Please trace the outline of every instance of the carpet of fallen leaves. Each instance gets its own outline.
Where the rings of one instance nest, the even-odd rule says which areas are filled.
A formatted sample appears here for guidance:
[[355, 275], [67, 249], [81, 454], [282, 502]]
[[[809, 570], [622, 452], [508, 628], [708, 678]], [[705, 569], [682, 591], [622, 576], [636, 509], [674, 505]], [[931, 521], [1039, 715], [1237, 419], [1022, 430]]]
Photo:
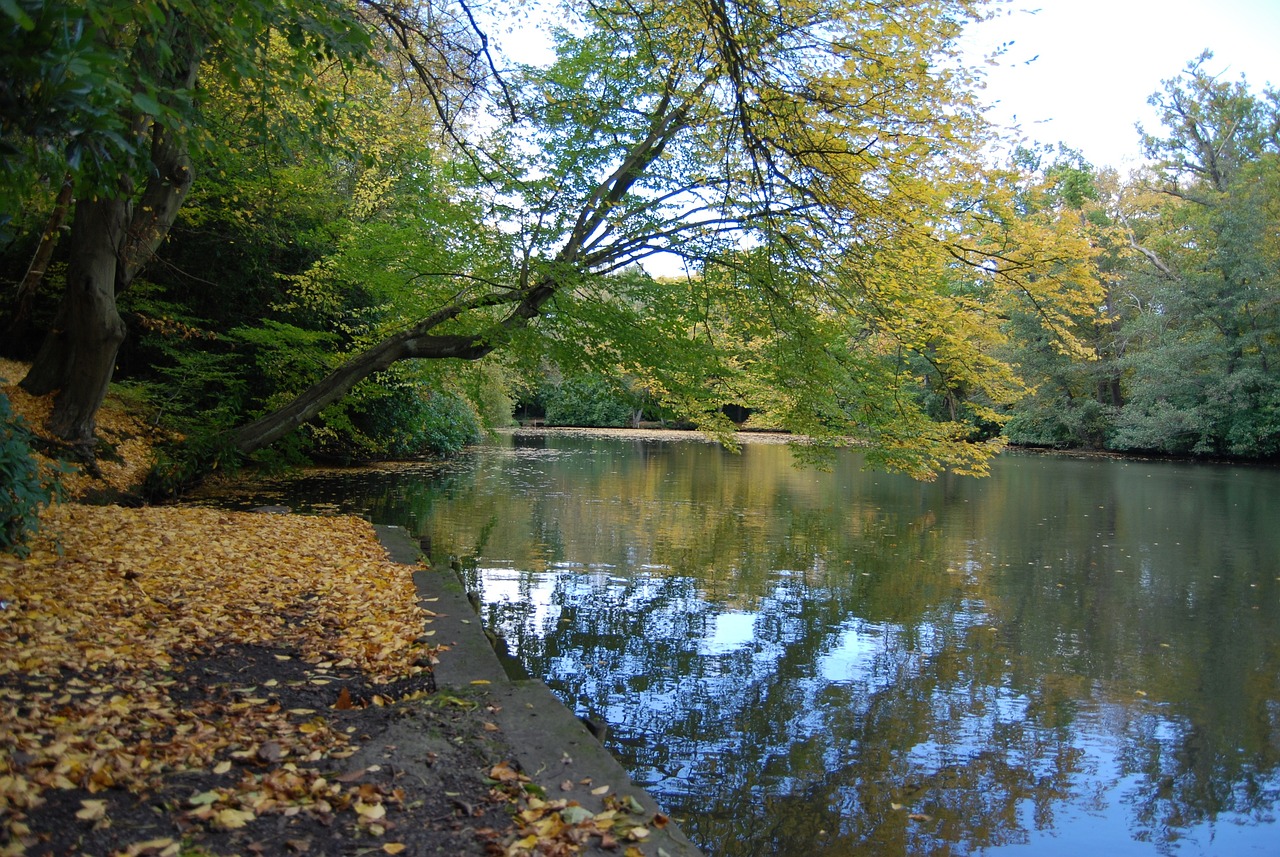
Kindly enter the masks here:
[[[61, 480], [69, 498], [81, 498], [95, 493], [126, 492], [141, 482], [152, 462], [151, 448], [160, 433], [139, 416], [113, 404], [109, 395], [108, 403], [98, 412], [97, 421], [99, 444], [96, 475], [80, 465], [63, 465]], [[16, 385], [26, 374], [30, 364], [0, 358], [0, 392], [7, 396], [15, 412], [23, 417], [31, 430], [47, 440], [52, 440], [42, 428], [52, 408], [52, 396], [33, 397]], [[47, 464], [52, 463], [46, 456], [38, 456]]]
[[[0, 854], [51, 853], [50, 842], [79, 846], [38, 821], [52, 791], [80, 795], [75, 817], [85, 835], [110, 827], [110, 794], [146, 795], [164, 790], [181, 774], [211, 774], [224, 784], [180, 796], [173, 834], [133, 842], [109, 836], [115, 854], [177, 854], [183, 835], [242, 829], [262, 816], [308, 816], [329, 824], [345, 812], [352, 832], [371, 838], [387, 853], [399, 853], [387, 825], [388, 808], [404, 801], [400, 790], [332, 776], [333, 766], [359, 749], [350, 732], [337, 726], [333, 715], [426, 697], [435, 650], [428, 642], [430, 612], [418, 604], [409, 569], [389, 562], [370, 525], [357, 518], [313, 518], [173, 507], [134, 509], [66, 504], [52, 507], [27, 559], [0, 556]], [[213, 666], [222, 656], [248, 672], [244, 677]]]
[[[367, 521], [349, 516], [306, 517], [175, 506], [136, 508], [70, 502], [47, 508], [25, 559], [0, 552], [0, 855], [93, 855], [97, 857], [204, 857], [219, 854], [344, 855], [348, 854], [572, 855], [593, 844], [632, 857], [665, 816], [645, 817], [642, 807], [610, 793], [603, 812], [591, 813], [569, 798], [550, 799], [509, 761], [482, 692], [469, 699], [435, 691], [431, 604], [420, 601], [408, 567], [390, 562]], [[99, 412], [99, 472], [62, 466], [62, 481], [72, 499], [128, 495], [148, 469], [155, 430], [111, 400]], [[0, 359], [0, 389], [38, 435], [52, 403], [15, 386], [28, 367]], [[605, 794], [586, 782], [561, 786]]]

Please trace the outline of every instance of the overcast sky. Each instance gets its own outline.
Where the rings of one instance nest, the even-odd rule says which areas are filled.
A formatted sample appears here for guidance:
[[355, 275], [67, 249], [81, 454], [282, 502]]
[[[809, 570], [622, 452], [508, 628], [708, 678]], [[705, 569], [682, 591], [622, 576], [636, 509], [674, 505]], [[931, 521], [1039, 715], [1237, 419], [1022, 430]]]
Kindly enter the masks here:
[[[998, 103], [988, 115], [1003, 126], [1017, 126], [1027, 138], [1052, 145], [1061, 142], [1079, 150], [1095, 165], [1123, 168], [1137, 164], [1141, 153], [1134, 125], [1140, 121], [1152, 131], [1158, 127], [1146, 99], [1206, 48], [1216, 54], [1208, 68], [1235, 81], [1243, 72], [1255, 94], [1268, 82], [1280, 88], [1280, 0], [1012, 0], [992, 5], [1003, 13], [997, 19], [974, 26], [964, 40], [970, 59], [975, 63], [1003, 42], [1013, 41], [997, 67], [989, 68], [984, 101]], [[531, 28], [502, 39], [513, 55], [524, 61], [550, 61], [547, 35]]]
[[1013, 41], [999, 67], [990, 70], [984, 101], [999, 101], [990, 118], [1008, 126], [1016, 123], [1027, 137], [1046, 143], [1063, 142], [1079, 150], [1095, 165], [1125, 168], [1138, 162], [1140, 151], [1134, 123], [1140, 121], [1151, 131], [1158, 127], [1146, 99], [1206, 48], [1216, 55], [1207, 68], [1234, 81], [1243, 73], [1256, 94], [1268, 83], [1280, 87], [1280, 0], [1013, 0], [999, 19], [979, 25], [968, 36], [977, 56], [1007, 40]]

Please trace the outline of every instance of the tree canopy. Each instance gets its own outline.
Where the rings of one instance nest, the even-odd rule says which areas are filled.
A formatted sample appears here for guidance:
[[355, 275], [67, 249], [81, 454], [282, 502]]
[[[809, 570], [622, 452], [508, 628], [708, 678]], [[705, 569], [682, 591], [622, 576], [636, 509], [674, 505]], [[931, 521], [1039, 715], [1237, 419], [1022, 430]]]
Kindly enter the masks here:
[[[872, 463], [927, 478], [944, 468], [980, 473], [1011, 414], [1014, 439], [1101, 444], [1117, 436], [1115, 413], [1148, 384], [1131, 348], [1156, 342], [1121, 311], [1120, 269], [1177, 255], [1152, 237], [1172, 224], [1171, 211], [1137, 201], [1164, 198], [1199, 206], [1239, 236], [1265, 231], [1269, 103], [1190, 72], [1159, 95], [1170, 137], [1148, 136], [1150, 154], [1163, 158], [1145, 197], [1076, 157], [1026, 153], [996, 168], [974, 71], [961, 62], [956, 39], [988, 10], [978, 0], [656, 3], [568, 2], [548, 11], [556, 56], [544, 66], [514, 62], [498, 46], [503, 24], [465, 3], [303, 4], [240, 0], [194, 8], [143, 3], [101, 8], [17, 0], [5, 6], [10, 74], [3, 101], [10, 270], [37, 256], [37, 236], [55, 234], [56, 191], [71, 185], [70, 230], [51, 268], [67, 288], [56, 316], [43, 298], [47, 336], [23, 387], [58, 396], [50, 427], [72, 442], [91, 443], [94, 412], [117, 363], [171, 413], [197, 414], [209, 455], [242, 457], [270, 447], [401, 455], [422, 440], [408, 424], [479, 423], [509, 420], [512, 402], [538, 396], [550, 378], [630, 402], [621, 411], [690, 422], [731, 442], [730, 411], [822, 443], [863, 444]], [[1065, 432], [1041, 420], [1060, 393], [1078, 419]], [[1248, 174], [1256, 194], [1219, 204], [1235, 176]], [[1264, 267], [1266, 251], [1247, 241], [1235, 249]], [[62, 91], [49, 87], [59, 68], [74, 78]], [[1206, 128], [1231, 146], [1200, 145]], [[125, 347], [125, 320], [140, 335]]]

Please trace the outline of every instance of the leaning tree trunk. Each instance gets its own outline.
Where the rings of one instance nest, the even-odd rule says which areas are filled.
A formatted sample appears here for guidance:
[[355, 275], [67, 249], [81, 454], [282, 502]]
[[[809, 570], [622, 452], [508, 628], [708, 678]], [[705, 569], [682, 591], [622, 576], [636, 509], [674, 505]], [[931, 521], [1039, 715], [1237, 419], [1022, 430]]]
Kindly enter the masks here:
[[[230, 442], [241, 455], [246, 455], [268, 446], [316, 416], [326, 407], [344, 396], [355, 384], [401, 360], [412, 359], [446, 359], [477, 360], [491, 353], [510, 332], [529, 323], [555, 294], [558, 285], [549, 279], [534, 285], [523, 292], [479, 299], [469, 304], [458, 304], [443, 308], [409, 328], [391, 336], [350, 359], [287, 404], [234, 431]], [[501, 321], [497, 321], [482, 333], [473, 335], [437, 334], [432, 331], [472, 310], [515, 304]]]
[[58, 391], [46, 426], [54, 434], [78, 446], [93, 447], [96, 413], [107, 391], [119, 347], [125, 336], [125, 326], [116, 308], [117, 263], [128, 225], [128, 201], [120, 198], [100, 198], [78, 202], [69, 238], [69, 264], [63, 301], [54, 323], [21, 387], [36, 396]]

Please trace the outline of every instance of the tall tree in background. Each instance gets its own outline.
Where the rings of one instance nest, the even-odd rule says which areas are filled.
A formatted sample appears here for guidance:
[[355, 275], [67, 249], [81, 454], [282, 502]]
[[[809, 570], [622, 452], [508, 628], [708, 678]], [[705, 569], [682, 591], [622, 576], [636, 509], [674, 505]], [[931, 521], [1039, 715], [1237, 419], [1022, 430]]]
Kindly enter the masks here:
[[1157, 164], [1147, 185], [1131, 192], [1125, 217], [1133, 249], [1143, 261], [1125, 283], [1131, 297], [1125, 330], [1134, 347], [1126, 361], [1128, 395], [1113, 441], [1114, 447], [1180, 453], [1264, 456], [1280, 453], [1280, 242], [1275, 225], [1280, 221], [1280, 96], [1273, 89], [1255, 97], [1243, 81], [1225, 82], [1206, 69], [1212, 55], [1205, 53], [1153, 97], [1167, 136], [1144, 135], [1147, 153]]

